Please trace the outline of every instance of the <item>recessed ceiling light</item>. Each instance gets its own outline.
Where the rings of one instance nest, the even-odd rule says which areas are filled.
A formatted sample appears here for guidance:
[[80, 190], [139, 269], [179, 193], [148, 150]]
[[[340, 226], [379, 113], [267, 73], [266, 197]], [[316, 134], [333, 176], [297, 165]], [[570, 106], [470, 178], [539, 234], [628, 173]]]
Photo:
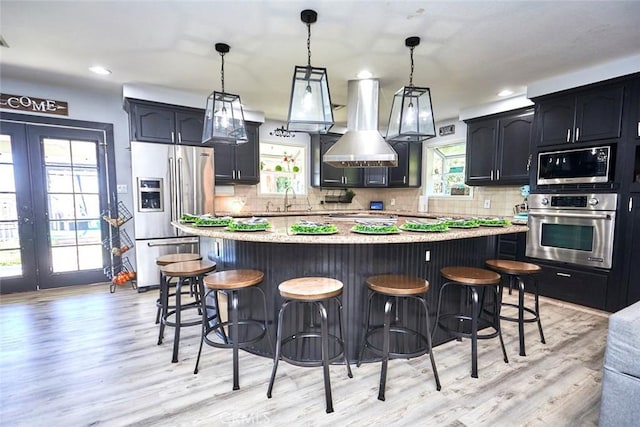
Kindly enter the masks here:
[[503, 97], [509, 96], [513, 94], [514, 92], [512, 90], [504, 89], [498, 93], [498, 96]]
[[359, 79], [369, 79], [374, 75], [369, 71], [367, 70], [363, 70], [359, 72], [356, 77]]
[[111, 71], [101, 66], [93, 66], [88, 69], [94, 73], [101, 75], [108, 75], [112, 73]]

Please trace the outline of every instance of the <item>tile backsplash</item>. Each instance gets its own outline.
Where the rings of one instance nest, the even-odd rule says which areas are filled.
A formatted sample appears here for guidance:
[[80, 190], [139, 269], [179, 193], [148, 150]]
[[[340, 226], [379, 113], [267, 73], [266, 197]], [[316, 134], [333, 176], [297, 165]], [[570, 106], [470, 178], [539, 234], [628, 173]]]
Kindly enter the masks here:
[[[326, 189], [310, 188], [307, 195], [295, 195], [289, 194], [288, 203], [291, 204], [290, 210], [319, 212], [324, 211], [347, 210], [369, 210], [369, 201], [376, 200], [382, 201], [386, 211], [413, 212], [418, 211], [419, 199], [422, 194], [422, 188], [398, 189], [374, 188], [354, 188], [355, 196], [351, 203], [323, 203], [325, 195], [338, 195], [342, 191]], [[481, 216], [501, 216], [512, 217], [514, 205], [522, 203], [523, 199], [520, 193], [520, 186], [500, 186], [496, 187], [474, 187], [473, 198], [458, 199], [446, 198], [428, 198], [428, 212], [438, 214]], [[234, 212], [246, 213], [284, 210], [284, 196], [268, 196], [258, 195], [256, 186], [235, 185], [230, 189], [226, 187], [228, 195], [219, 195], [223, 191], [217, 191], [216, 204], [216, 211], [225, 213]], [[489, 200], [490, 208], [484, 208], [485, 200]]]

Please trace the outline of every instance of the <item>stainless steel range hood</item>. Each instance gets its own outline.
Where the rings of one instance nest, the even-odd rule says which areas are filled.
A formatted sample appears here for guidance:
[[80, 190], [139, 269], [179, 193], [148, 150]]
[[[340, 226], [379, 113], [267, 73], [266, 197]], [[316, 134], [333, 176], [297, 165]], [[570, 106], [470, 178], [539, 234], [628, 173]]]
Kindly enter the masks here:
[[381, 135], [378, 130], [378, 103], [379, 81], [371, 79], [348, 81], [347, 126], [347, 132], [323, 155], [323, 162], [335, 167], [375, 167], [388, 166], [393, 167], [397, 166], [397, 154]]

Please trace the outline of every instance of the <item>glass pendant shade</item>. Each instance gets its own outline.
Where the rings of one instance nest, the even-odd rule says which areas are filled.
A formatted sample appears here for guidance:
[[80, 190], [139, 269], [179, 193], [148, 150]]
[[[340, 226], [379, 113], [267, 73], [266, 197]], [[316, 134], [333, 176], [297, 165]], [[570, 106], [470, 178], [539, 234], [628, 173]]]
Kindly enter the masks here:
[[219, 143], [240, 144], [248, 141], [245, 125], [243, 111], [240, 99], [238, 95], [215, 91], [208, 96], [206, 107], [203, 132], [202, 143]]
[[412, 86], [405, 86], [398, 91], [394, 96], [393, 101], [386, 138], [387, 142], [396, 141], [421, 142], [436, 136], [434, 119], [429, 88]]
[[328, 83], [328, 79], [326, 69], [307, 66], [296, 66], [294, 72], [288, 119], [288, 130], [315, 133], [325, 133], [333, 126], [334, 122]]

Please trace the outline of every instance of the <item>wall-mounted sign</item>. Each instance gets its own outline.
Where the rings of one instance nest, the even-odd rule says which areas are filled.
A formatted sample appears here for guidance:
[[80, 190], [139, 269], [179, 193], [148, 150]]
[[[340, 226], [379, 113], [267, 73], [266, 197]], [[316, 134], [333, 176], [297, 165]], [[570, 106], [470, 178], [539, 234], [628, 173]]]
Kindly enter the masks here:
[[455, 125], [451, 124], [453, 125], [444, 126], [439, 128], [439, 135], [442, 136], [453, 134], [455, 133]]
[[13, 95], [0, 93], [0, 108], [5, 109], [24, 111], [39, 113], [61, 115], [68, 116], [68, 102], [39, 98], [23, 95]]

